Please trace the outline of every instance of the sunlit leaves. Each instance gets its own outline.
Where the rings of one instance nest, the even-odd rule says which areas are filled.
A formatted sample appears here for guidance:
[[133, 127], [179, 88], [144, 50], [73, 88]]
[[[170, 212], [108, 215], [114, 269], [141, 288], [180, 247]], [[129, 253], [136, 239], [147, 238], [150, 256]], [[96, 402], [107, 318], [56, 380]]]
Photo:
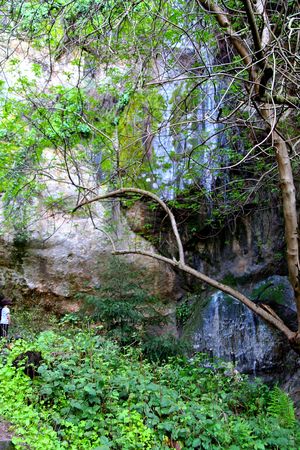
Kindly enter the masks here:
[[[58, 332], [48, 331], [41, 333], [29, 342], [23, 339], [16, 342], [6, 361], [2, 359], [0, 369], [2, 382], [0, 388], [0, 415], [9, 420], [16, 429], [14, 440], [20, 447], [26, 445], [35, 450], [67, 450], [124, 449], [130, 450], [143, 449], [167, 449], [179, 442], [182, 448], [252, 449], [279, 448], [283, 450], [299, 449], [299, 426], [294, 419], [292, 404], [288, 397], [276, 387], [271, 390], [257, 380], [249, 381], [239, 374], [235, 373], [231, 365], [220, 362], [214, 363], [203, 353], [190, 359], [171, 359], [162, 364], [152, 364], [142, 356], [141, 349], [137, 346], [120, 349], [116, 344], [99, 335], [78, 329], [68, 329], [60, 322]], [[28, 350], [42, 351], [43, 361], [37, 371], [39, 375], [32, 381], [23, 373], [22, 368], [15, 370], [11, 365], [15, 357]], [[162, 337], [159, 345], [164, 346]], [[153, 338], [153, 348], [157, 338]]]
[[[223, 179], [218, 167], [238, 163], [247, 148], [248, 135], [235, 126], [235, 122], [253, 126], [252, 112], [246, 103], [231, 119], [231, 114], [238, 102], [242, 105], [249, 96], [243, 85], [248, 82], [248, 71], [241, 57], [229, 52], [222, 39], [214, 34], [218, 26], [213, 17], [202, 9], [197, 1], [173, 0], [169, 1], [109, 0], [56, 0], [45, 2], [30, 0], [24, 2], [20, 0], [13, 3], [6, 13], [13, 36], [39, 48], [44, 59], [32, 61], [29, 76], [20, 69], [22, 58], [18, 53], [12, 55], [7, 65], [17, 80], [8, 89], [10, 96], [20, 103], [13, 113], [16, 127], [19, 122], [20, 131], [1, 135], [4, 142], [10, 134], [8, 153], [15, 154], [19, 144], [35, 148], [27, 154], [41, 154], [45, 147], [58, 148], [63, 156], [61, 164], [77, 162], [90, 164], [92, 172], [97, 172], [95, 183], [136, 185], [149, 189], [160, 189], [160, 193], [171, 188], [176, 195], [186, 187], [195, 185], [212, 199], [213, 195], [205, 184], [205, 178]], [[185, 78], [172, 92], [172, 78]], [[226, 2], [227, 10], [232, 12], [239, 2]], [[164, 172], [177, 173], [172, 182], [165, 179]], [[236, 29], [244, 17], [242, 12], [237, 19], [232, 18]], [[160, 139], [164, 131], [168, 139]], [[260, 163], [259, 170], [268, 168]], [[10, 127], [8, 117], [5, 126]], [[255, 163], [250, 170], [255, 171]]]

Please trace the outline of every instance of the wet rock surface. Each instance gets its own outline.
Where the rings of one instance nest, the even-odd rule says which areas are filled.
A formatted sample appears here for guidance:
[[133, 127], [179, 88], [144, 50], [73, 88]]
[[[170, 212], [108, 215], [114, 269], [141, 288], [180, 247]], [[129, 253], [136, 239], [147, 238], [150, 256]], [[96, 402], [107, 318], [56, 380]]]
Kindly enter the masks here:
[[15, 448], [14, 444], [9, 440], [1, 440], [1, 436], [0, 438], [0, 450], [14, 450]]
[[287, 378], [282, 385], [282, 387], [289, 395], [292, 399], [294, 403], [295, 408], [297, 417], [300, 421], [300, 369], [298, 369], [292, 376], [288, 377]]
[[13, 433], [12, 433], [10, 429], [11, 425], [6, 421], [0, 418], [0, 450], [11, 450], [15, 449], [15, 447], [12, 442]]
[[[283, 379], [287, 373], [293, 373], [299, 365], [300, 361], [296, 354], [290, 347], [285, 337], [278, 331], [267, 324], [255, 315], [241, 303], [229, 296], [217, 291], [207, 299], [199, 299], [192, 318], [185, 328], [184, 334], [190, 338], [196, 351], [209, 353], [213, 358], [220, 358], [233, 362], [239, 371], [272, 378]], [[296, 313], [293, 301], [293, 292], [286, 277], [273, 276], [258, 284], [251, 286], [251, 291], [246, 293], [255, 301], [267, 303], [274, 308], [277, 306], [281, 307], [281, 316], [285, 321], [285, 314], [294, 318]]]

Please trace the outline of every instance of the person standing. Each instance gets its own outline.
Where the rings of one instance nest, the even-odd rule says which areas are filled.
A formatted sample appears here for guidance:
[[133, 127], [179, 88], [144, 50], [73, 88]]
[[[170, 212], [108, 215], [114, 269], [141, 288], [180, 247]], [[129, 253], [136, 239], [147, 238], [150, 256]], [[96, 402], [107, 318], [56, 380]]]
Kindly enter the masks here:
[[4, 337], [7, 338], [9, 325], [11, 324], [11, 319], [10, 310], [8, 306], [12, 304], [12, 303], [9, 299], [5, 298], [1, 301], [3, 308], [2, 306], [0, 325], [0, 337]]

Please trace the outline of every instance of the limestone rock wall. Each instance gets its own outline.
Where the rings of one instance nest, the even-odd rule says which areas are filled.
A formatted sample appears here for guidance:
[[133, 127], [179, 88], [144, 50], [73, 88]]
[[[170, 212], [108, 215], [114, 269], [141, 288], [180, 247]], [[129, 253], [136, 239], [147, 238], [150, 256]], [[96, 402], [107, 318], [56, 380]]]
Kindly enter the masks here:
[[[47, 227], [44, 221], [45, 229], [40, 222], [39, 236], [30, 234], [25, 242], [19, 243], [13, 240], [9, 234], [2, 237], [0, 241], [0, 280], [2, 291], [18, 302], [29, 300], [52, 305], [52, 309], [74, 309], [74, 297], [79, 292], [92, 292], [96, 286], [101, 285], [101, 275], [105, 270], [111, 255], [111, 246], [106, 237], [93, 227], [89, 219], [75, 219], [63, 220], [60, 229], [50, 237], [47, 233]], [[128, 257], [128, 262], [146, 270], [153, 279], [153, 293], [169, 300], [176, 298], [177, 294], [175, 274], [169, 267], [159, 262], [140, 257], [136, 258]], [[133, 240], [136, 246], [136, 237], [129, 231], [125, 239], [128, 246]], [[140, 240], [138, 246], [143, 246], [149, 250], [149, 245]]]
[[[89, 292], [101, 284], [101, 276], [111, 255], [112, 247], [110, 242], [106, 235], [94, 227], [89, 218], [85, 217], [44, 217], [35, 221], [35, 227], [30, 230], [26, 238], [20, 241], [14, 232], [9, 230], [0, 238], [0, 280], [2, 291], [16, 299], [37, 296], [41, 299], [53, 299], [54, 303], [68, 299], [74, 299], [75, 294], [82, 291]], [[153, 293], [168, 299], [174, 299], [177, 295], [176, 277], [173, 271], [165, 264], [139, 256], [139, 257], [127, 257], [128, 262], [144, 269], [153, 276]], [[122, 239], [119, 235], [119, 245], [124, 248], [128, 247], [143, 248], [151, 251], [151, 246], [145, 241], [127, 229], [124, 222]], [[102, 208], [98, 206], [98, 226], [99, 224], [99, 215]]]
[[[77, 200], [76, 188], [53, 169], [51, 180], [42, 180], [45, 185], [45, 189], [31, 206], [31, 216], [24, 230], [14, 229], [14, 222], [5, 223], [2, 204], [0, 211], [0, 223], [2, 231], [0, 238], [0, 286], [3, 292], [19, 302], [25, 301], [38, 302], [53, 309], [75, 309], [74, 298], [78, 292], [91, 292], [102, 284], [102, 276], [105, 271], [113, 249], [111, 240], [115, 242], [116, 247], [120, 249], [138, 249], [153, 250], [150, 243], [130, 230], [118, 206], [118, 200], [108, 204], [94, 203], [90, 212], [80, 210], [75, 214], [70, 213]], [[145, 270], [152, 280], [152, 293], [162, 298], [167, 303], [166, 310], [170, 314], [174, 312], [176, 301], [180, 291], [174, 271], [165, 264], [150, 258], [133, 255], [124, 257], [128, 263]], [[46, 200], [49, 196], [53, 199], [59, 192], [60, 207], [53, 205], [49, 206]], [[90, 184], [95, 187], [87, 169], [86, 186]], [[46, 156], [46, 165], [53, 152], [49, 150]]]

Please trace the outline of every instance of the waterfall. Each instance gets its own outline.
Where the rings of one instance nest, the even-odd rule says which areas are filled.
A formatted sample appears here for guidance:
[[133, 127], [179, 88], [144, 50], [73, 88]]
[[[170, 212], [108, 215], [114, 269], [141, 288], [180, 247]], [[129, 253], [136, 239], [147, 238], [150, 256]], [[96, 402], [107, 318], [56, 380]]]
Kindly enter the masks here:
[[[211, 76], [211, 68], [213, 64], [213, 56], [204, 46], [200, 51], [203, 66], [202, 70], [208, 78], [196, 90], [199, 100], [197, 108], [193, 111], [185, 111], [181, 120], [185, 125], [177, 125], [172, 123], [181, 94], [188, 91], [187, 80], [179, 80], [182, 69], [179, 63], [170, 69], [167, 67], [167, 58], [157, 63], [158, 80], [175, 80], [163, 84], [160, 91], [165, 103], [164, 116], [160, 128], [153, 141], [154, 154], [156, 158], [155, 181], [153, 187], [159, 190], [160, 194], [167, 199], [175, 198], [178, 192], [193, 183], [192, 174], [196, 178], [195, 181], [199, 184], [209, 193], [212, 189], [214, 181], [214, 175], [210, 167], [219, 161], [218, 152], [220, 125], [216, 123], [217, 108], [216, 94], [217, 88]], [[184, 57], [192, 61], [196, 60], [195, 50], [185, 36], [178, 45], [176, 51], [178, 61]], [[191, 177], [183, 177], [190, 172]]]
[[196, 320], [196, 325], [192, 334], [193, 345], [196, 351], [210, 354], [214, 358], [220, 358], [229, 361], [233, 360], [239, 370], [255, 374], [262, 372], [260, 371], [281, 370], [282, 365], [286, 364], [287, 353], [286, 348], [286, 343], [278, 331], [273, 329], [255, 315], [241, 303], [220, 291], [216, 291], [208, 300], [207, 304], [203, 306]]
[[[211, 168], [215, 160], [220, 160], [217, 158], [218, 144], [218, 136], [219, 126], [216, 122], [216, 86], [210, 77], [204, 86], [204, 95], [205, 97], [201, 107], [198, 111], [198, 118], [199, 122], [202, 126], [201, 134], [200, 132], [199, 140], [206, 141], [206, 147], [203, 152], [202, 161], [203, 167], [201, 177], [201, 181], [207, 192], [211, 191], [213, 185], [214, 177]], [[205, 47], [203, 54], [204, 61], [207, 66], [208, 75], [210, 75], [211, 68], [213, 61], [212, 56]]]
[[[183, 187], [182, 183], [180, 165], [175, 157], [175, 155], [181, 154], [182, 149], [179, 142], [175, 141], [170, 121], [172, 113], [172, 102], [175, 92], [181, 84], [181, 82], [172, 82], [166, 84], [160, 91], [165, 103], [164, 119], [161, 125], [160, 130], [154, 138], [153, 143], [154, 154], [157, 162], [157, 166], [155, 172], [156, 181], [155, 182], [154, 187], [159, 189], [163, 197], [167, 199], [174, 198], [176, 194], [176, 188], [180, 188]], [[168, 75], [172, 77], [172, 73]]]

